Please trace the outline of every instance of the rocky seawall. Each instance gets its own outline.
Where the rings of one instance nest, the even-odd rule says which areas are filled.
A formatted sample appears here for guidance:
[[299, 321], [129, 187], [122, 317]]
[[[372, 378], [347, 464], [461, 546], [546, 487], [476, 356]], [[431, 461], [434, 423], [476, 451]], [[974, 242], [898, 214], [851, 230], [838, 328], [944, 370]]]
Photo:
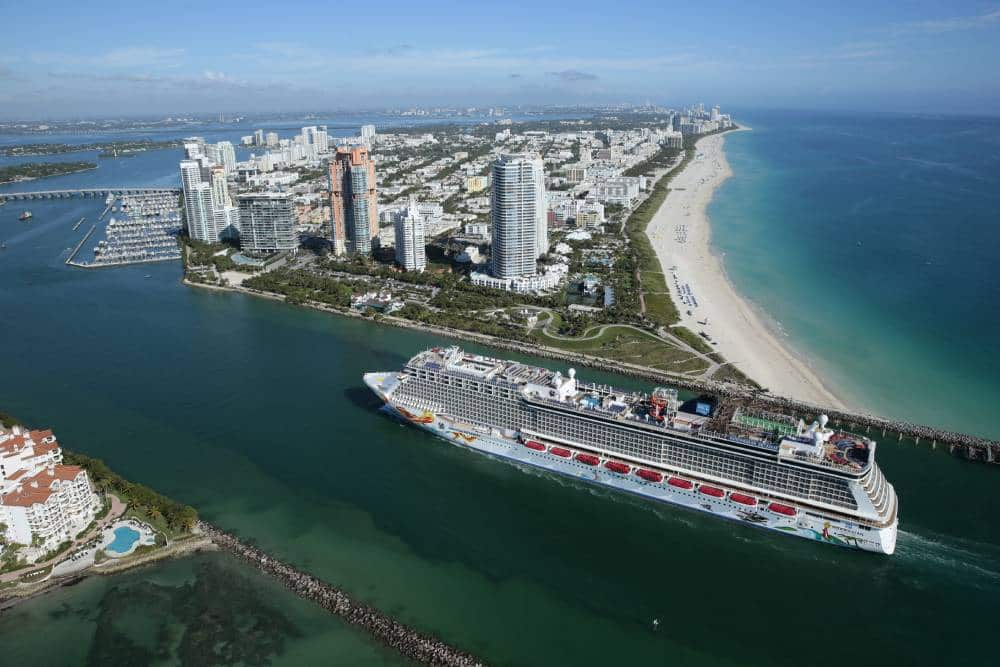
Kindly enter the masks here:
[[465, 667], [481, 666], [485, 664], [473, 655], [451, 646], [436, 638], [419, 632], [393, 619], [376, 609], [358, 602], [342, 591], [331, 585], [288, 564], [274, 558], [253, 546], [244, 543], [235, 536], [203, 521], [198, 524], [203, 533], [220, 548], [275, 579], [298, 596], [312, 601], [351, 624], [368, 632], [372, 637], [410, 659], [425, 665]]

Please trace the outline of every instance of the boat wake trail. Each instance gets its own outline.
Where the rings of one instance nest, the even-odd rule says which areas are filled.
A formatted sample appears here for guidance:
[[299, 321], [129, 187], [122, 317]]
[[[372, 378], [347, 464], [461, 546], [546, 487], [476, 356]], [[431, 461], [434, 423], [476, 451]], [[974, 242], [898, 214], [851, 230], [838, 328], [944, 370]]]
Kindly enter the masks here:
[[896, 558], [916, 564], [932, 565], [938, 572], [949, 570], [964, 580], [977, 577], [982, 583], [988, 583], [995, 586], [1000, 584], [1000, 549], [997, 545], [947, 536], [930, 534], [918, 534], [900, 530], [898, 534]]

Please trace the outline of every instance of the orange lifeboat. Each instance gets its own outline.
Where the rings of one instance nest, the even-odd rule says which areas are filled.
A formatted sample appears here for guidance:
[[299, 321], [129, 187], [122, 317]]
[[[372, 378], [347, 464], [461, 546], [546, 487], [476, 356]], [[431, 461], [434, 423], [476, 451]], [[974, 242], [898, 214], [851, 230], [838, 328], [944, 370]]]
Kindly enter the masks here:
[[593, 455], [581, 453], [576, 455], [576, 460], [586, 465], [593, 466], [597, 466], [600, 461], [598, 457]]
[[548, 450], [552, 454], [564, 458], [570, 458], [572, 454], [570, 450], [560, 447], [553, 447]]
[[757, 504], [757, 500], [751, 496], [739, 493], [734, 492], [730, 494], [730, 499], [734, 502], [741, 504], [750, 506], [754, 506]]
[[676, 477], [669, 477], [668, 484], [677, 488], [689, 490], [693, 487], [693, 483], [690, 481], [682, 478]]
[[615, 461], [606, 461], [604, 465], [608, 469], [616, 473], [622, 474], [626, 474], [630, 471], [630, 467], [626, 464]]
[[658, 483], [663, 480], [663, 475], [658, 472], [646, 469], [638, 469], [635, 474], [645, 480], [650, 482], [654, 482]]
[[530, 449], [537, 451], [545, 451], [545, 446], [540, 443], [536, 441], [530, 440], [524, 441], [524, 446]]
[[773, 502], [769, 504], [768, 509], [773, 512], [787, 516], [794, 516], [797, 514], [797, 510], [793, 507], [778, 503]]
[[721, 489], [715, 487], [704, 485], [700, 485], [698, 491], [701, 493], [713, 497], [720, 498], [724, 496], [725, 492]]

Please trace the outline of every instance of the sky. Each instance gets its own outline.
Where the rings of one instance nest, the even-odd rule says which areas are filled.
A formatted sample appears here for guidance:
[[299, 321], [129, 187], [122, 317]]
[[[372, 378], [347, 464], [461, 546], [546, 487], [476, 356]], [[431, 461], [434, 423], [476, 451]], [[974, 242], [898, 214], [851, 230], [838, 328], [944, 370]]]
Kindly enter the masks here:
[[173, 0], [166, 2], [48, 1], [0, 0], [0, 117], [24, 119], [213, 113], [374, 109], [443, 105], [561, 105], [653, 102], [673, 107], [699, 102], [731, 108], [863, 110], [1000, 115], [1000, 2], [927, 1], [739, 2], [636, 0], [629, 2], [433, 2], [306, 2], [287, 0], [271, 3]]

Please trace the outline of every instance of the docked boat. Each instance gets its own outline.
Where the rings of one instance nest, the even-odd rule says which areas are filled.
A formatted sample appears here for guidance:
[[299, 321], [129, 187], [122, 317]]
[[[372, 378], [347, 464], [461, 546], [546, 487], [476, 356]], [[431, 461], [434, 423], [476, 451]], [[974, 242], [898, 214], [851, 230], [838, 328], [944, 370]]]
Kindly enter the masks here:
[[[367, 373], [363, 379], [394, 415], [455, 445], [494, 457], [640, 496], [651, 501], [702, 511], [781, 534], [886, 554], [894, 553], [898, 523], [898, 503], [895, 491], [875, 462], [876, 443], [869, 438], [830, 427], [824, 415], [809, 424], [794, 416], [763, 410], [739, 399], [682, 401], [675, 389], [661, 387], [648, 394], [578, 382], [572, 368], [564, 375], [544, 368], [472, 354], [452, 347], [428, 349], [412, 358], [401, 371]], [[599, 466], [618, 474], [601, 475], [590, 468]]]
[[21, 221], [25, 221], [30, 220], [33, 216], [32, 212], [28, 210], [24, 210], [17, 218]]

